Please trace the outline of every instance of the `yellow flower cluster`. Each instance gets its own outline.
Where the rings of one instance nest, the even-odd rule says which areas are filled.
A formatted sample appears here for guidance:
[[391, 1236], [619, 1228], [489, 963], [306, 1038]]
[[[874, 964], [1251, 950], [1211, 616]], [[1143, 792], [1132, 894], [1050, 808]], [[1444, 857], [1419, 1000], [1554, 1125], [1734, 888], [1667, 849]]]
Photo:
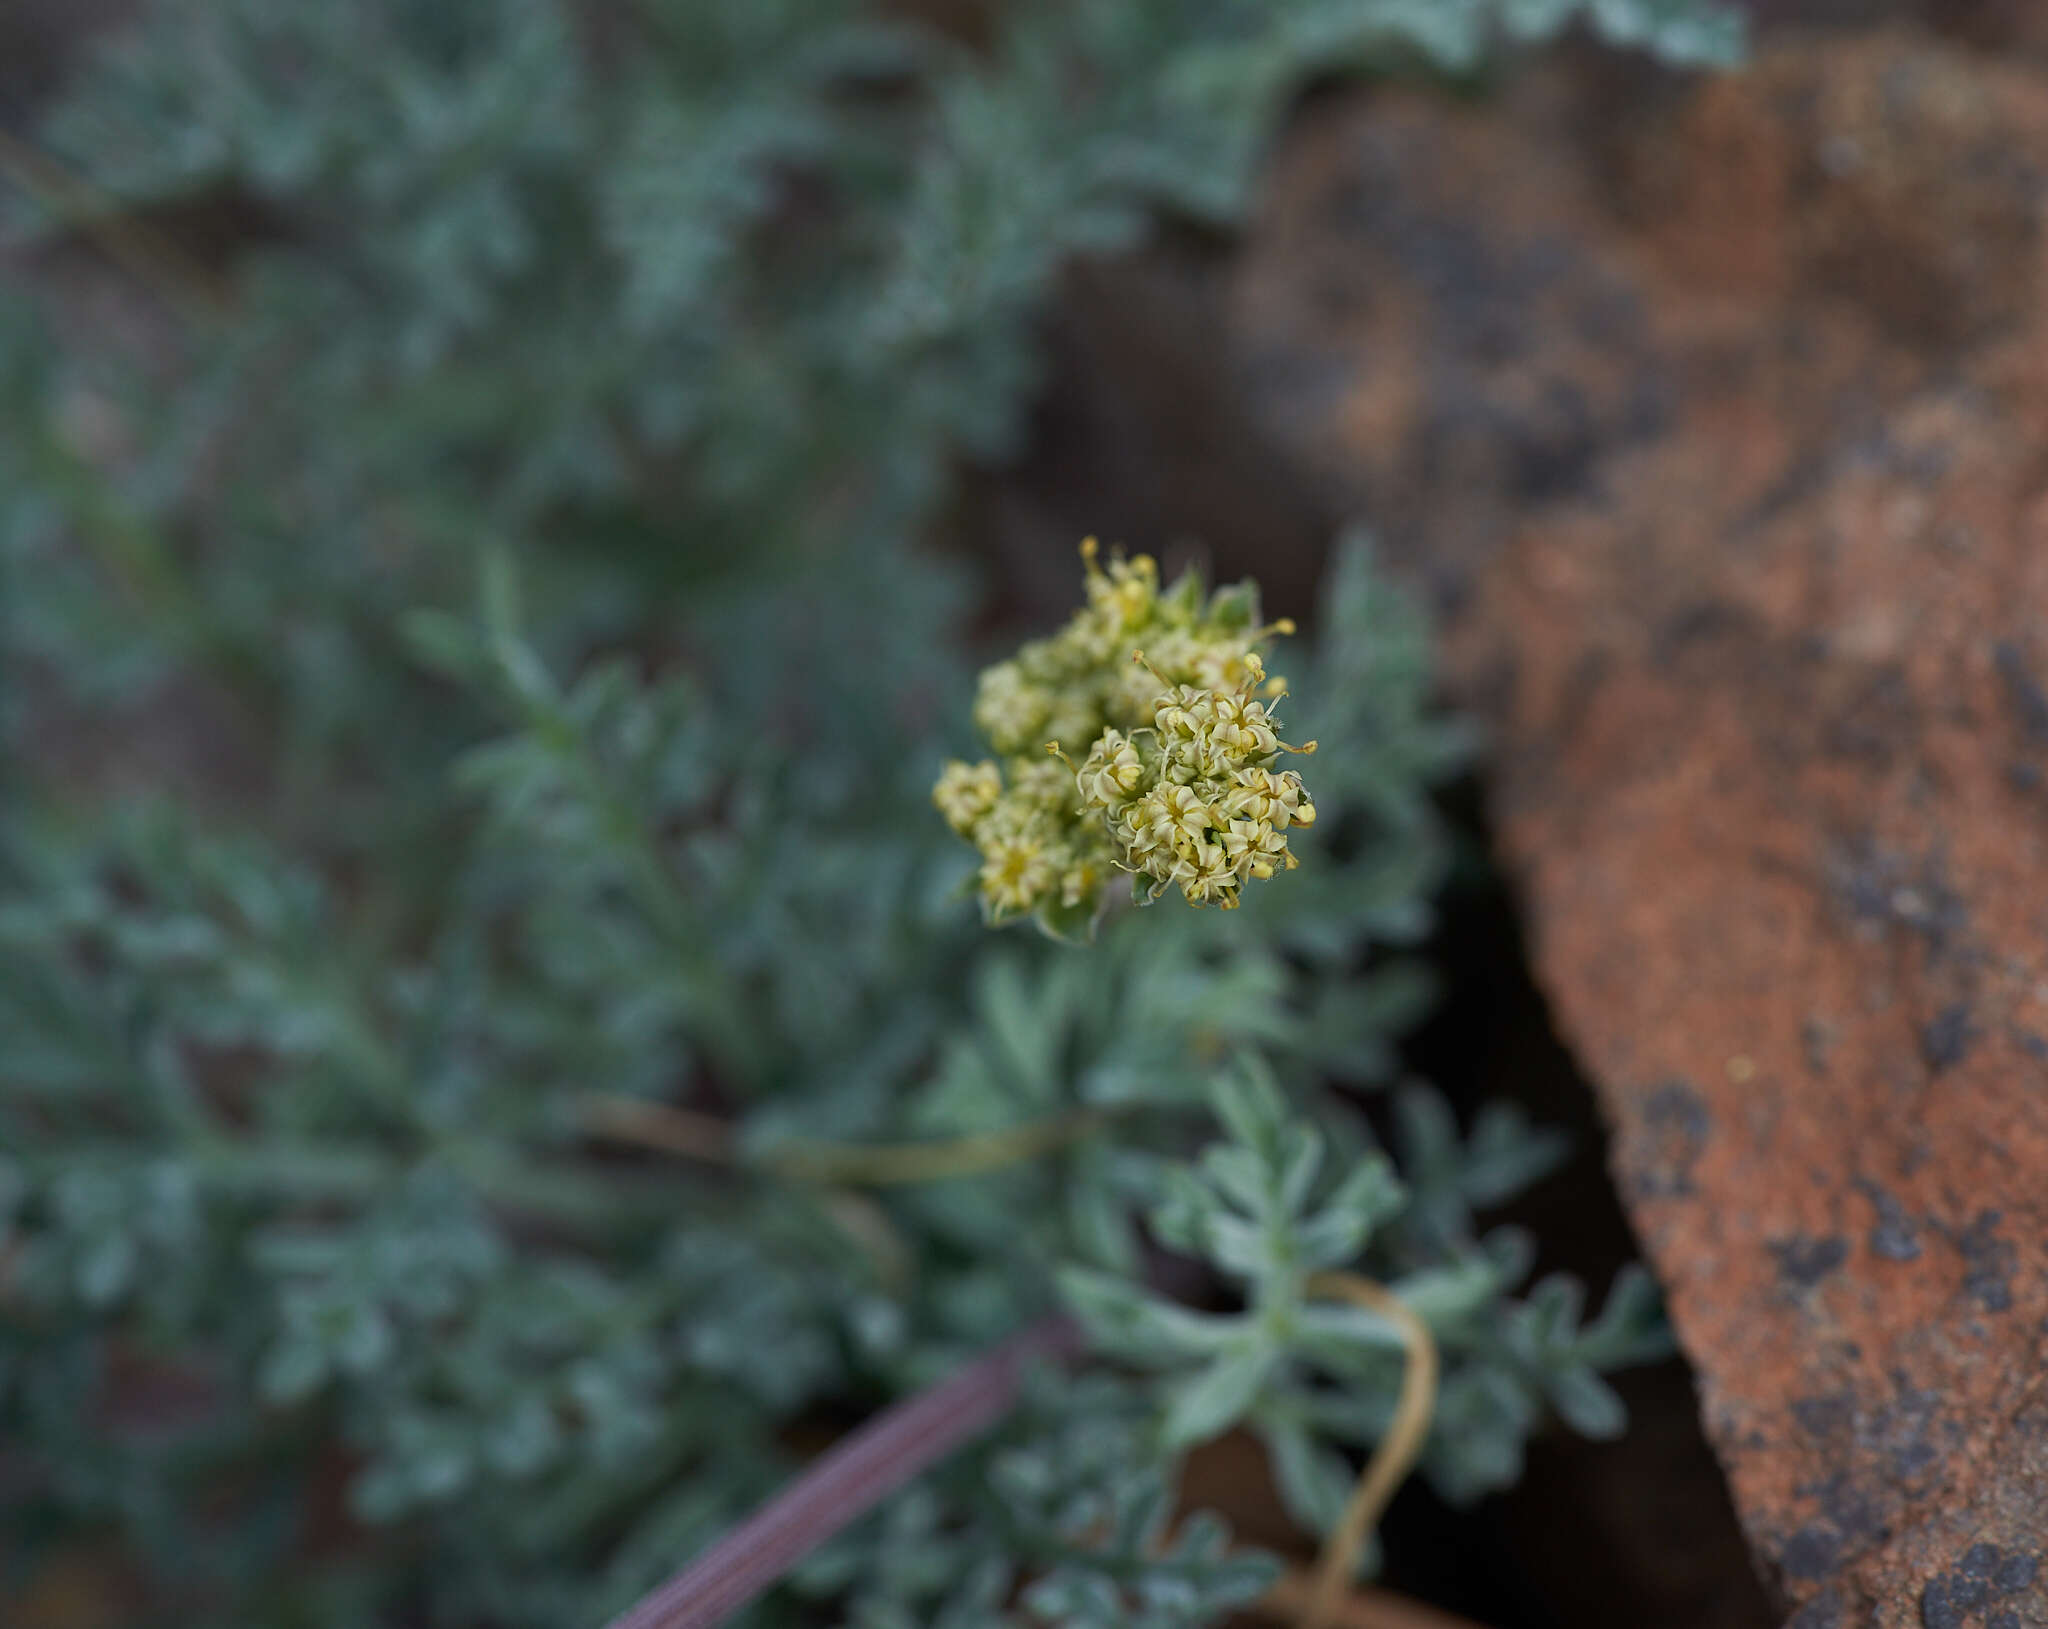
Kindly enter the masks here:
[[[1092, 920], [1113, 870], [1131, 872], [1139, 897], [1151, 900], [1176, 884], [1191, 903], [1234, 907], [1244, 883], [1295, 866], [1285, 832], [1314, 821], [1314, 809], [1297, 774], [1274, 767], [1285, 747], [1270, 709], [1284, 693], [1284, 681], [1267, 678], [1256, 646], [1292, 624], [1256, 627], [1255, 591], [1248, 586], [1206, 595], [1192, 572], [1162, 593], [1155, 563], [1147, 556], [1101, 564], [1093, 538], [1082, 545], [1088, 602], [1056, 636], [1031, 643], [981, 675], [974, 718], [1004, 762], [948, 763], [934, 790], [934, 802], [954, 829], [980, 851], [979, 893], [992, 923], [1033, 912], [1058, 931]], [[1077, 769], [1060, 744], [1093, 743]]]
[[1085, 807], [1103, 816], [1121, 867], [1133, 873], [1152, 899], [1176, 885], [1190, 903], [1235, 908], [1243, 884], [1297, 866], [1286, 836], [1289, 827], [1312, 825], [1316, 812], [1296, 771], [1274, 769], [1281, 752], [1314, 750], [1289, 748], [1277, 738], [1278, 721], [1256, 695], [1267, 683], [1256, 651], [1242, 657], [1245, 677], [1234, 689], [1218, 690], [1181, 684], [1163, 687], [1153, 702], [1154, 726], [1128, 738], [1112, 727], [1097, 742], [1076, 777]]

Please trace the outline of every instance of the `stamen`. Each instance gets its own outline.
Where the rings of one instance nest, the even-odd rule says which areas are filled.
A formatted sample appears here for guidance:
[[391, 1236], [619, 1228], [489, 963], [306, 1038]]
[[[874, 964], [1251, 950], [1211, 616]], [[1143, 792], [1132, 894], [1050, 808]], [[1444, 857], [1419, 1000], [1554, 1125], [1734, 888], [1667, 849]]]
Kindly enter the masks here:
[[1171, 690], [1176, 687], [1170, 682], [1146, 659], [1142, 650], [1134, 648], [1131, 659], [1146, 670], [1161, 686], [1163, 690]]

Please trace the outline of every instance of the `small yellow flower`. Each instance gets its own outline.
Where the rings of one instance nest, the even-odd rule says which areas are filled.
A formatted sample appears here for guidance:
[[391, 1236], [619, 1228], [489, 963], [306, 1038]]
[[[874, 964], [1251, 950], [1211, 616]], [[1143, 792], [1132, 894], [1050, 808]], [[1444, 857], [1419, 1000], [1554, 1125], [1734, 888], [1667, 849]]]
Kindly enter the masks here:
[[1180, 852], [1199, 841], [1207, 831], [1221, 824], [1214, 811], [1187, 786], [1166, 783], [1140, 801], [1141, 818], [1148, 829], [1154, 846], [1164, 846]]
[[1171, 880], [1178, 884], [1189, 903], [1198, 906], [1216, 903], [1227, 909], [1235, 908], [1240, 902], [1237, 892], [1239, 879], [1223, 846], [1211, 843], [1197, 843], [1181, 854], [1171, 874]]
[[1148, 871], [1148, 857], [1168, 842], [1155, 818], [1153, 799], [1148, 796], [1125, 807], [1116, 818], [1114, 831], [1117, 845], [1130, 869]]
[[1192, 741], [1200, 737], [1214, 717], [1214, 699], [1213, 692], [1190, 685], [1177, 685], [1164, 692], [1155, 702], [1153, 720], [1155, 728], [1165, 737], [1180, 741]]
[[1222, 846], [1240, 879], [1265, 879], [1274, 876], [1276, 869], [1293, 869], [1297, 862], [1288, 849], [1286, 836], [1263, 822], [1240, 818], [1232, 821], [1222, 835]]
[[1020, 802], [1061, 820], [1078, 812], [1079, 801], [1073, 773], [1061, 763], [1045, 757], [1017, 761], [1012, 767], [1011, 784], [1013, 794]]
[[1128, 632], [1142, 627], [1155, 610], [1158, 594], [1157, 563], [1148, 555], [1139, 555], [1127, 561], [1114, 557], [1106, 572], [1097, 564], [1095, 539], [1084, 540], [1082, 551], [1087, 574], [1086, 587], [1091, 607], [1112, 617], [1118, 632]]
[[1058, 884], [1059, 871], [1042, 840], [1029, 833], [995, 837], [983, 847], [984, 862], [979, 873], [982, 894], [995, 915], [1002, 916], [1029, 911]]
[[1233, 783], [1224, 800], [1224, 807], [1231, 817], [1242, 816], [1283, 830], [1290, 824], [1306, 826], [1314, 823], [1315, 813], [1297, 772], [1289, 771], [1276, 773], [1264, 766], [1237, 770], [1232, 778]]
[[1210, 644], [1197, 653], [1192, 665], [1196, 682], [1213, 691], [1233, 691], [1251, 684], [1264, 683], [1263, 669], [1258, 666], [1255, 654], [1246, 651], [1240, 643]]
[[1259, 756], [1269, 757], [1279, 750], [1278, 739], [1263, 704], [1240, 693], [1214, 697], [1211, 706], [1211, 732], [1218, 745], [1226, 752], [1244, 758]]
[[974, 712], [975, 723], [998, 749], [1008, 755], [1024, 751], [1031, 742], [1042, 737], [1049, 699], [1042, 687], [1029, 683], [1016, 662], [1003, 662], [986, 669], [980, 677]]
[[963, 836], [971, 836], [974, 828], [991, 810], [1002, 793], [1002, 780], [996, 764], [986, 761], [972, 765], [954, 759], [946, 764], [933, 791], [933, 800], [954, 831]]
[[1077, 777], [1082, 797], [1090, 806], [1107, 809], [1117, 808], [1137, 792], [1143, 773], [1143, 766], [1135, 745], [1120, 731], [1110, 727], [1095, 744]]

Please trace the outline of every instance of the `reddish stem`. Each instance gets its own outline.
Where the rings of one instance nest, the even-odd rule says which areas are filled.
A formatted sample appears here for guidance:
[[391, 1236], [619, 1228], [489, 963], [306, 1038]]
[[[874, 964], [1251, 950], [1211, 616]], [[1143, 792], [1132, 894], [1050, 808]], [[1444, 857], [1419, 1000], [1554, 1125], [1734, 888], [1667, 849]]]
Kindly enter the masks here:
[[1015, 1403], [1024, 1369], [1034, 1359], [1065, 1357], [1079, 1348], [1079, 1333], [1067, 1319], [1056, 1316], [1028, 1328], [945, 1381], [885, 1410], [810, 1464], [788, 1487], [719, 1539], [696, 1560], [612, 1622], [606, 1629], [712, 1629], [768, 1588], [801, 1559], [896, 1490], [1001, 1419]]

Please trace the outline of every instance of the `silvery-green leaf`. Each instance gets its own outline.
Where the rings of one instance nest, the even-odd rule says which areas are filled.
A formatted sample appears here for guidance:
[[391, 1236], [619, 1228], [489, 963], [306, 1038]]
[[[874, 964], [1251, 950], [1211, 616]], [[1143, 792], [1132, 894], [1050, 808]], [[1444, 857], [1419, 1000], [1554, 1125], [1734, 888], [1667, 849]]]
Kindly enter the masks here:
[[1237, 1422], [1253, 1405], [1279, 1354], [1261, 1342], [1218, 1353], [1204, 1369], [1187, 1379], [1177, 1381], [1169, 1388], [1167, 1408], [1162, 1428], [1164, 1442], [1169, 1449], [1183, 1448], [1215, 1437]]

